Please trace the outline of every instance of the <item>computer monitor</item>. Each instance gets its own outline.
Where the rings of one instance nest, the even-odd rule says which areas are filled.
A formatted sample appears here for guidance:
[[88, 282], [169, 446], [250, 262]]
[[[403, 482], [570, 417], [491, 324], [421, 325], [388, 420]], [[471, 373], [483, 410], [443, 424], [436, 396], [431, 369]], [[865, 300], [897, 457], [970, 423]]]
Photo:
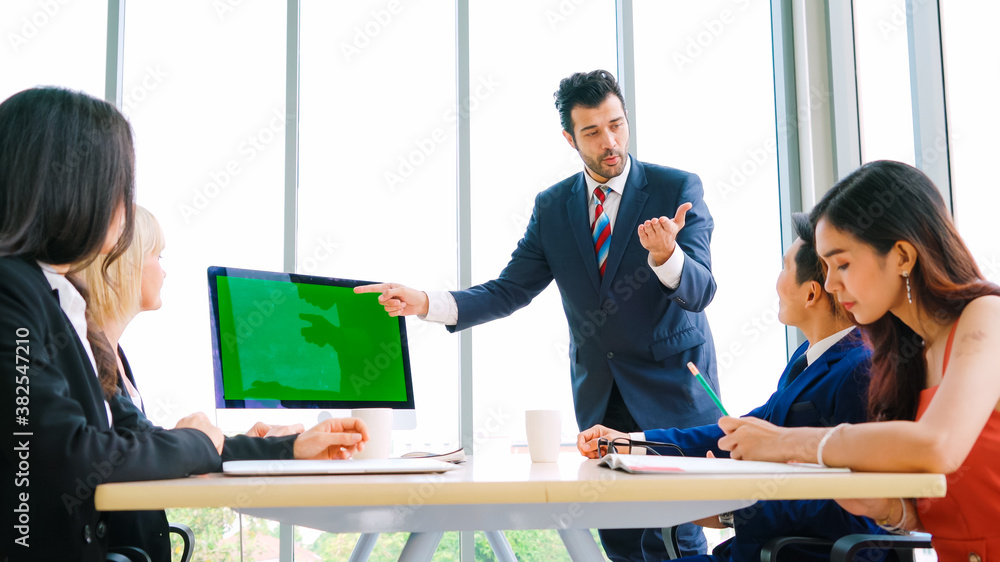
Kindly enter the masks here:
[[[371, 282], [214, 266], [208, 268], [216, 409], [312, 410], [315, 415], [304, 421], [313, 422], [332, 416], [347, 416], [352, 408], [392, 408], [396, 410], [395, 429], [415, 428], [414, 401], [404, 318], [389, 316], [377, 301], [377, 294], [355, 294], [352, 288]], [[267, 414], [260, 413], [263, 422]]]

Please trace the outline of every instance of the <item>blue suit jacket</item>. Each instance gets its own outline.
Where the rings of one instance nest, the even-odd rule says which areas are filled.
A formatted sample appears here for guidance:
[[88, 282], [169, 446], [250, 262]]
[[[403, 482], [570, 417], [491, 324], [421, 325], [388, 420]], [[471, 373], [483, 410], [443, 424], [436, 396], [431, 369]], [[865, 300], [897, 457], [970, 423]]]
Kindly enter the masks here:
[[[599, 275], [588, 215], [589, 192], [582, 171], [538, 194], [527, 230], [499, 278], [453, 294], [458, 306], [458, 324], [448, 328], [453, 332], [508, 315], [525, 306], [554, 279], [559, 289], [570, 330], [571, 376], [578, 426], [585, 429], [603, 420], [612, 383], [616, 382], [630, 413], [641, 428], [686, 427], [716, 421], [718, 411], [684, 366], [689, 360], [696, 363], [718, 391], [714, 346], [704, 310], [714, 297], [716, 285], [711, 272], [710, 245], [713, 222], [703, 198], [703, 187], [697, 175], [670, 168], [633, 160], [615, 222], [604, 278]], [[652, 217], [673, 216], [683, 202], [694, 204], [676, 241], [686, 257], [679, 286], [674, 291], [662, 285], [647, 263], [648, 252], [641, 246], [637, 232], [638, 225]]]
[[[865, 408], [871, 355], [855, 330], [825, 352], [803, 371], [787, 388], [783, 388], [794, 360], [806, 352], [808, 342], [798, 348], [782, 374], [777, 390], [764, 405], [747, 414], [783, 427], [832, 426], [842, 423], [859, 423], [867, 421]], [[833, 500], [813, 501], [763, 501], [735, 513], [736, 535], [726, 548], [714, 552], [725, 560], [746, 561], [759, 560], [761, 548], [770, 538], [795, 535], [834, 539], [853, 533], [882, 533], [881, 529], [869, 519], [852, 515], [843, 510]], [[677, 444], [686, 455], [703, 457], [710, 450], [717, 456], [728, 456], [729, 452], [718, 449], [718, 441], [725, 433], [714, 424], [684, 430], [664, 429], [645, 431], [646, 440]], [[789, 560], [829, 560], [828, 548], [824, 555], [811, 554], [807, 551], [788, 551]], [[661, 454], [671, 454], [671, 449], [660, 449]]]

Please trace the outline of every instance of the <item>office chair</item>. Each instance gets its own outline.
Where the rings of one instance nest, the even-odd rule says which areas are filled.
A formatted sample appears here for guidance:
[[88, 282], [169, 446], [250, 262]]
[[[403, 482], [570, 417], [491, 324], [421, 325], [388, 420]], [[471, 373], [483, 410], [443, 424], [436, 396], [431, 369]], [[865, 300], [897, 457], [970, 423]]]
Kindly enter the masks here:
[[[105, 562], [151, 562], [149, 555], [140, 548], [130, 547], [118, 547], [107, 553]], [[181, 562], [190, 562], [192, 557], [195, 541], [194, 534], [190, 527], [186, 525], [178, 523], [171, 523], [169, 526], [169, 533], [179, 535], [183, 542], [183, 549], [181, 557]]]
[[677, 534], [677, 526], [662, 528], [662, 536], [666, 549], [667, 555], [669, 556], [668, 560], [672, 560], [681, 558], [680, 549]]
[[919, 533], [912, 535], [891, 535], [861, 534], [847, 535], [835, 541], [806, 537], [780, 537], [771, 540], [766, 543], [761, 552], [761, 562], [777, 562], [780, 550], [787, 546], [794, 545], [805, 546], [809, 545], [831, 547], [830, 562], [854, 562], [854, 558], [860, 551], [868, 549], [891, 550], [890, 556], [885, 560], [895, 560], [899, 562], [914, 562], [913, 550], [921, 548], [931, 548], [930, 535]]

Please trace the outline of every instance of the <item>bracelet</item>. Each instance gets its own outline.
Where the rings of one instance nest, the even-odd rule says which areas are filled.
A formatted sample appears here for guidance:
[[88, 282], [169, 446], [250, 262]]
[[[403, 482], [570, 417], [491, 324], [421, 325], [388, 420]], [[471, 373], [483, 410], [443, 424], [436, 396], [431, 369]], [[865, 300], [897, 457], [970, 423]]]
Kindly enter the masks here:
[[823, 467], [829, 467], [823, 460], [823, 451], [825, 446], [834, 433], [835, 433], [844, 426], [849, 424], [843, 423], [828, 430], [821, 439], [817, 448], [817, 464]]
[[889, 515], [883, 520], [876, 521], [877, 524], [883, 529], [890, 533], [905, 533], [906, 530], [904, 526], [907, 519], [907, 507], [905, 499], [899, 498], [902, 508], [902, 514], [899, 522], [895, 525], [888, 525], [892, 517], [892, 507], [890, 507]]

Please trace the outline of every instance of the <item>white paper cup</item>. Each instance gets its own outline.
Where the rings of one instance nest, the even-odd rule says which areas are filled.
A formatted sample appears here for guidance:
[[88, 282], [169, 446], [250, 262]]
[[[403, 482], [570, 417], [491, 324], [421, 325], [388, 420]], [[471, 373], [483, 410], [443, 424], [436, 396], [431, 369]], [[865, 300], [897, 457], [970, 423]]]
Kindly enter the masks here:
[[525, 414], [525, 423], [529, 453], [533, 463], [548, 463], [557, 462], [559, 453], [561, 434], [561, 413], [557, 410], [527, 410]]
[[363, 420], [368, 430], [369, 439], [364, 445], [364, 449], [352, 457], [356, 459], [385, 459], [389, 457], [394, 414], [392, 409], [385, 408], [352, 409], [351, 416]]

